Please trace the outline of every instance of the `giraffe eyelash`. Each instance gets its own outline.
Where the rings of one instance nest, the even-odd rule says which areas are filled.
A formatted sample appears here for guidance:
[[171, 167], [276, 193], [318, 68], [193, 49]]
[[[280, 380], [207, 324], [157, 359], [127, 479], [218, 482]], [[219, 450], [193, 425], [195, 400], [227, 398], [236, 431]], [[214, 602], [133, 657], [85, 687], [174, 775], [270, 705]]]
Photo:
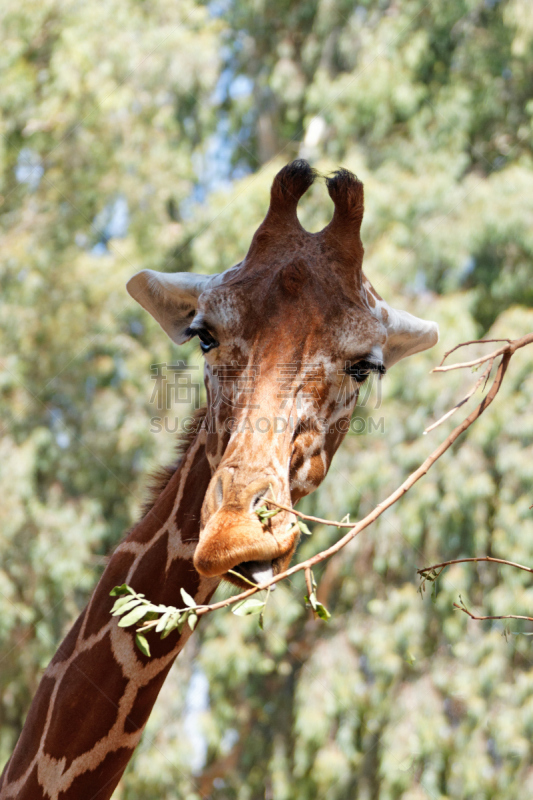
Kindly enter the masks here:
[[200, 342], [200, 348], [204, 354], [214, 349], [219, 346], [219, 343], [206, 328], [200, 328], [188, 327], [185, 331], [185, 335], [191, 338], [197, 336]]
[[381, 362], [377, 362], [366, 359], [362, 359], [346, 368], [345, 372], [358, 383], [361, 384], [367, 380], [371, 373], [375, 373], [379, 375], [379, 378], [386, 374], [386, 366]]

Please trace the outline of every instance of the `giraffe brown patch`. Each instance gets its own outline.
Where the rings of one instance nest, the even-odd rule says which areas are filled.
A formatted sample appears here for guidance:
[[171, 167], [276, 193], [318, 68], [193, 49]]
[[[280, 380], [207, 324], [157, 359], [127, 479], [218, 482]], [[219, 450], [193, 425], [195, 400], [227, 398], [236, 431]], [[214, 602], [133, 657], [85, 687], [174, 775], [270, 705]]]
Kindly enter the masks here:
[[303, 449], [297, 443], [294, 449], [290, 464], [290, 475], [292, 479], [304, 464], [305, 458]]
[[310, 459], [310, 465], [307, 477], [307, 481], [312, 484], [318, 486], [325, 476], [325, 470], [320, 450], [320, 455], [313, 455]]
[[366, 294], [368, 303], [371, 308], [375, 308], [376, 306], [376, 302], [374, 297], [370, 286], [366, 286], [367, 290]]
[[150, 541], [159, 531], [167, 521], [172, 511], [176, 497], [178, 478], [174, 475], [158, 500], [145, 516], [130, 533], [126, 540], [135, 542], [146, 543]]
[[27, 780], [17, 794], [17, 800], [49, 800], [49, 796], [43, 789], [38, 780], [38, 767], [36, 765], [29, 775]]
[[58, 800], [109, 800], [123, 773], [133, 753], [133, 749], [123, 747], [109, 753], [95, 769], [85, 772], [74, 779], [70, 787], [58, 795]]
[[133, 706], [125, 721], [124, 730], [127, 734], [132, 733], [140, 729], [145, 725], [164, 682], [173, 662], [171, 662], [154, 678], [147, 684], [138, 690]]
[[[338, 447], [344, 438], [345, 432], [341, 429], [337, 428], [329, 432], [325, 439], [324, 447], [328, 468]], [[348, 431], [351, 417], [347, 416], [338, 421], [338, 425], [343, 420], [345, 420], [345, 430]]]
[[58, 692], [61, 698], [60, 707], [54, 708], [44, 747], [45, 753], [56, 759], [65, 757], [67, 761], [66, 770], [73, 760], [92, 748], [94, 744], [108, 734], [116, 720], [118, 703], [125, 691], [128, 683], [114, 657], [109, 632], [103, 639], [95, 644], [90, 650], [83, 652], [70, 664], [61, 681]]
[[173, 561], [169, 572], [165, 574], [167, 556], [168, 534], [164, 534], [139, 562], [131, 579], [131, 585], [138, 592], [145, 593], [153, 602], [168, 605], [174, 605], [183, 603], [178, 587], [182, 587], [193, 596], [197, 593], [199, 582], [199, 577], [190, 561], [178, 557]]
[[206, 456], [200, 459], [196, 459], [188, 472], [183, 489], [182, 500], [176, 513], [176, 524], [181, 533], [182, 541], [198, 541], [200, 525], [200, 516], [202, 505], [211, 476], [211, 472]]
[[84, 609], [77, 619], [72, 627], [59, 647], [51, 663], [56, 664], [68, 660], [74, 651], [79, 633], [86, 614], [87, 609]]
[[217, 452], [219, 439], [215, 433], [211, 432], [207, 434], [206, 440], [206, 444], [205, 448], [206, 452], [209, 456], [215, 456]]
[[[10, 782], [16, 781], [22, 776], [36, 754], [40, 743], [40, 738], [45, 725], [51, 696], [55, 684], [55, 680], [45, 675], [42, 679], [27, 716], [24, 727], [6, 771], [6, 779]], [[24, 796], [31, 797], [30, 793]]]
[[165, 584], [165, 571], [167, 558], [168, 538], [168, 533], [164, 533], [144, 554], [140, 559], [130, 579], [130, 584], [135, 591], [143, 593], [154, 602], [159, 603], [164, 602], [161, 598], [161, 591]]
[[[168, 590], [173, 592], [176, 597], [176, 585], [182, 587], [194, 598], [198, 592], [200, 581], [200, 577], [193, 564], [192, 560], [183, 559], [179, 557], [174, 559], [169, 570], [167, 584], [168, 582]], [[169, 603], [164, 600], [163, 603]]]
[[382, 306], [381, 310], [382, 320], [385, 324], [387, 323], [389, 318], [389, 314], [386, 308]]
[[136, 556], [129, 552], [122, 552], [118, 550], [113, 555], [94, 593], [88, 613], [84, 634], [85, 640], [97, 633], [109, 622], [111, 609], [116, 598], [110, 596], [110, 591], [116, 586], [126, 582], [129, 570]]
[[[179, 590], [182, 586], [193, 598], [197, 593], [200, 579], [191, 561], [177, 557], [172, 563], [169, 571], [165, 574], [168, 535], [166, 533], [139, 563], [131, 580], [131, 584], [136, 591], [144, 593], [155, 603], [183, 607], [183, 601]], [[180, 636], [177, 630], [162, 641], [159, 636], [150, 636], [151, 659], [159, 658], [168, 654], [175, 649]], [[146, 664], [151, 660], [136, 650], [136, 655], [142, 663]]]

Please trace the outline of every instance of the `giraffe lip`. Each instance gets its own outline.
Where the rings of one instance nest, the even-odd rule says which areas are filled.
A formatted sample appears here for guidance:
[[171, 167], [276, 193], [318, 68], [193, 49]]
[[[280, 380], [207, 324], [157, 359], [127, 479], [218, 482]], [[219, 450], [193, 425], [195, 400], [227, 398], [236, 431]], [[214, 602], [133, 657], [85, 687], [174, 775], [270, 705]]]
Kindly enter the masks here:
[[[274, 573], [272, 563], [271, 561], [247, 561], [233, 567], [233, 571], [240, 574], [245, 578], [253, 583], [260, 584], [274, 578]], [[275, 589], [275, 584], [271, 586], [271, 591]]]

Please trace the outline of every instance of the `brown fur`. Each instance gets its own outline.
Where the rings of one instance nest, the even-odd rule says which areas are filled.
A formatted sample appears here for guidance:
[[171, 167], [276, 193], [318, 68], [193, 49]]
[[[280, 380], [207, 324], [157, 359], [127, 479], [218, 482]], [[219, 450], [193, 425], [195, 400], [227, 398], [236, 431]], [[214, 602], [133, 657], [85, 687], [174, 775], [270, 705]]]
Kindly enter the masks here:
[[303, 288], [307, 281], [307, 272], [305, 262], [301, 259], [295, 259], [282, 270], [280, 274], [281, 285], [286, 292], [292, 296], [297, 295], [299, 291]]
[[324, 236], [328, 246], [346, 270], [362, 279], [362, 266], [364, 251], [360, 236], [360, 232], [364, 211], [364, 193], [363, 184], [348, 170], [343, 169], [337, 171], [330, 177], [326, 179], [327, 189], [335, 205], [334, 215], [329, 225], [324, 231]]
[[326, 185], [331, 198], [334, 202], [336, 215], [345, 217], [347, 221], [353, 225], [355, 230], [359, 233], [364, 213], [364, 190], [362, 182], [359, 179], [346, 169], [339, 169], [331, 176], [326, 179]]
[[271, 202], [270, 211], [280, 212], [293, 207], [295, 208], [299, 200], [314, 182], [318, 174], [306, 161], [300, 160], [296, 160], [283, 168], [276, 176], [273, 182], [271, 190]]

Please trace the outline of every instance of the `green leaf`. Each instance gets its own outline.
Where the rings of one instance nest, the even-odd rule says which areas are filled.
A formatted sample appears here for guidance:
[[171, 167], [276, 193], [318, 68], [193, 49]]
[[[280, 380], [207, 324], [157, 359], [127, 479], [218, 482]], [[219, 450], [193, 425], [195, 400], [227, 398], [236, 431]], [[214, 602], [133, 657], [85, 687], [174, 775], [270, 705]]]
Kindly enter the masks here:
[[131, 598], [131, 595], [121, 597], [118, 601], [116, 601], [111, 611], [111, 616], [118, 616], [123, 614], [132, 609], [143, 602], [143, 600], [139, 598]]
[[115, 587], [110, 591], [110, 596], [119, 596], [127, 594], [132, 594], [135, 592], [127, 584], [123, 584]]
[[266, 602], [252, 598], [247, 598], [242, 601], [234, 605], [231, 612], [239, 616], [246, 616], [261, 613], [262, 610]]
[[298, 518], [297, 523], [299, 528], [301, 532], [302, 533], [306, 535], [312, 535], [311, 531], [304, 521]]
[[135, 624], [143, 618], [148, 612], [148, 606], [143, 605], [137, 607], [121, 618], [117, 625], [120, 627], [127, 627]]
[[191, 631], [194, 631], [194, 629], [196, 625], [198, 620], [198, 615], [193, 611], [187, 615], [187, 620]]
[[266, 596], [264, 601], [264, 605], [259, 615], [259, 626], [261, 630], [264, 630], [264, 613], [266, 609], [268, 601], [269, 601], [271, 592], [271, 586], [269, 586], [267, 590]]
[[149, 602], [147, 602], [147, 607], [149, 612], [158, 616], [159, 616], [159, 614], [166, 610], [166, 608]]
[[327, 621], [331, 618], [331, 614], [329, 612], [323, 604], [317, 601], [315, 610], [320, 619]]
[[155, 633], [160, 633], [164, 631], [173, 611], [169, 610], [161, 616], [155, 629]]
[[111, 610], [111, 613], [113, 613], [120, 608], [132, 601], [132, 597], [130, 594], [121, 596], [115, 601]]
[[[331, 615], [324, 605], [320, 602], [317, 599], [315, 591], [313, 591], [309, 597], [307, 596], [304, 597], [306, 603], [311, 606], [311, 607], [318, 617], [326, 621], [328, 621], [331, 617]], [[313, 579], [313, 586], [317, 586], [316, 585]]]
[[182, 598], [186, 605], [190, 607], [195, 608], [197, 604], [196, 603], [194, 599], [182, 588], [180, 590]]
[[262, 522], [264, 522], [273, 517], [277, 515], [281, 510], [276, 508], [270, 509], [264, 505], [254, 511]]
[[151, 654], [148, 642], [145, 636], [137, 632], [135, 639], [136, 644], [140, 651], [146, 656], [150, 657]]
[[161, 639], [167, 638], [170, 633], [177, 628], [181, 631], [180, 625], [185, 617], [185, 615], [173, 612], [169, 618], [163, 631], [161, 635]]

